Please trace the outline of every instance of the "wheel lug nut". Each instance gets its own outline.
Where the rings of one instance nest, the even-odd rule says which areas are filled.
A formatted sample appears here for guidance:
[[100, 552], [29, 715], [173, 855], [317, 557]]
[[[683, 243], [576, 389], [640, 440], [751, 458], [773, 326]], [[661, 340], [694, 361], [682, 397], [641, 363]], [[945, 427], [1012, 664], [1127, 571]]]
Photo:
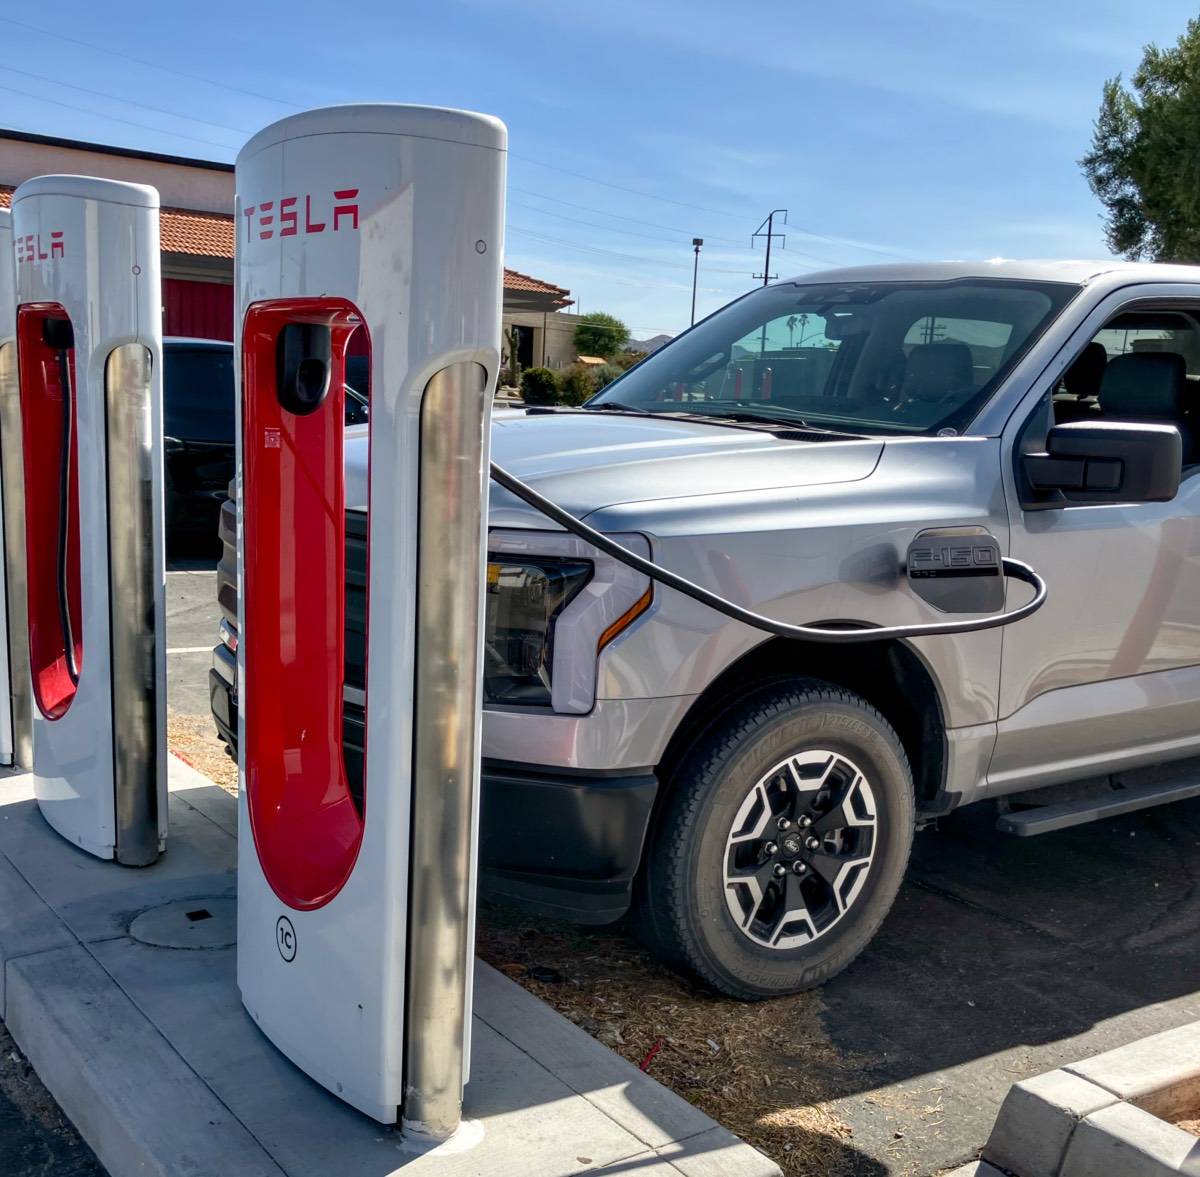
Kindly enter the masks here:
[[769, 856], [772, 856], [778, 853], [779, 847], [775, 842], [770, 841], [765, 844], [764, 849], [765, 853]]
[[807, 869], [806, 864], [800, 861], [794, 861], [792, 867], [793, 872], [797, 875], [801, 875], [805, 873]]
[[777, 820], [776, 825], [779, 831], [784, 832], [790, 829], [793, 823], [789, 818], [780, 816]]
[[783, 877], [786, 873], [786, 867], [781, 863], [774, 865], [773, 873], [776, 878]]
[[810, 850], [815, 850], [819, 848], [820, 844], [820, 840], [816, 836], [811, 836], [806, 839], [805, 845]]
[[798, 823], [801, 828], [809, 828], [812, 824], [812, 819], [809, 815], [804, 815], [799, 818]]

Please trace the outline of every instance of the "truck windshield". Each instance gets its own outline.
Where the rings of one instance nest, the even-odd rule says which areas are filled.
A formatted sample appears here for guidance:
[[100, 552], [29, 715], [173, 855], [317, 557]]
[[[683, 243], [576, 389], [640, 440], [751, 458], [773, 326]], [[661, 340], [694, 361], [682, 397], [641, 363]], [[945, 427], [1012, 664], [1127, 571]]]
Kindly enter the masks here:
[[906, 434], [962, 431], [1022, 354], [1079, 288], [1071, 284], [971, 278], [958, 281], [821, 285], [784, 284], [763, 288], [733, 303], [655, 353], [588, 402], [588, 409], [621, 406], [635, 411], [762, 419], [862, 434]]

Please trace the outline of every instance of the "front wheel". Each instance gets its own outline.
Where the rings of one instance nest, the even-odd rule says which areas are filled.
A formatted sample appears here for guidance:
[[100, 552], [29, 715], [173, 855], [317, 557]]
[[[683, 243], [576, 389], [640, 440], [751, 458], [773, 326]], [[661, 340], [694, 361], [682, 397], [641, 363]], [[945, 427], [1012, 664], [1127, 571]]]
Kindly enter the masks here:
[[818, 986], [847, 966], [870, 940], [895, 900], [908, 860], [914, 826], [914, 797], [909, 762], [893, 729], [878, 711], [852, 692], [811, 680], [796, 680], [761, 691], [724, 716], [677, 769], [649, 851], [639, 894], [639, 923], [662, 956], [725, 995], [750, 1001]]

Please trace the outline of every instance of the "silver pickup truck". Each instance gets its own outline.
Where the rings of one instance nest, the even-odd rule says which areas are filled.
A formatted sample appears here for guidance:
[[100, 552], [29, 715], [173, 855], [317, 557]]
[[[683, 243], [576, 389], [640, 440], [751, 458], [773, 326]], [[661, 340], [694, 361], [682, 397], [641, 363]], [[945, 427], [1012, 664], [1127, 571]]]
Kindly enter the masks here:
[[[780, 621], [905, 625], [939, 618], [904, 578], [905, 550], [926, 529], [987, 529], [1005, 554], [1035, 568], [1049, 587], [1045, 606], [1018, 623], [975, 633], [833, 645], [771, 636], [661, 585], [583, 542], [494, 485], [490, 508], [481, 860], [485, 890], [549, 914], [599, 924], [627, 914], [664, 959], [724, 993], [751, 1000], [817, 985], [847, 965], [873, 936], [897, 894], [916, 827], [967, 803], [1000, 798], [1001, 829], [1027, 835], [1200, 792], [1200, 707], [1200, 484], [1195, 463], [1200, 396], [1200, 268], [1075, 262], [907, 265], [829, 271], [760, 289], [730, 304], [633, 368], [583, 407], [496, 412], [493, 460], [592, 527], [730, 601]], [[346, 745], [351, 776], [361, 773], [366, 434], [347, 430], [348, 627]], [[226, 507], [220, 597], [224, 618], [210, 685], [215, 717], [225, 740], [236, 741], [234, 517]], [[1028, 587], [1009, 585], [1007, 608], [1029, 596]]]

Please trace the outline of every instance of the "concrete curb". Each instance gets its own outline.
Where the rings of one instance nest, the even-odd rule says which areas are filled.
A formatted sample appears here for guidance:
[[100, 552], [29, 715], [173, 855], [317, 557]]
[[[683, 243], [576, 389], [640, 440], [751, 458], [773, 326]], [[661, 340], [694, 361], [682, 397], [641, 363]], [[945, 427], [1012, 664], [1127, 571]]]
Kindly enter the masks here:
[[190, 767], [171, 758], [172, 849], [156, 866], [131, 871], [84, 855], [49, 830], [36, 810], [28, 777], [0, 773], [0, 1013], [19, 1047], [112, 1177], [474, 1177], [573, 1177], [577, 1174], [637, 1172], [638, 1177], [780, 1177], [775, 1164], [494, 970], [478, 965], [472, 1061], [464, 1111], [483, 1127], [483, 1143], [470, 1151], [414, 1154], [396, 1133], [362, 1117], [310, 1081], [274, 1050], [244, 1013], [236, 989], [234, 948], [162, 948], [130, 939], [128, 924], [141, 913], [181, 899], [211, 900], [231, 896], [235, 885], [236, 801]]
[[984, 1159], [1001, 1170], [1027, 1177], [1165, 1177], [1172, 1174], [1200, 1175], [1200, 1140], [1170, 1122], [1200, 1109], [1200, 1022], [1157, 1034], [1014, 1085], [1005, 1100], [983, 1153]]

